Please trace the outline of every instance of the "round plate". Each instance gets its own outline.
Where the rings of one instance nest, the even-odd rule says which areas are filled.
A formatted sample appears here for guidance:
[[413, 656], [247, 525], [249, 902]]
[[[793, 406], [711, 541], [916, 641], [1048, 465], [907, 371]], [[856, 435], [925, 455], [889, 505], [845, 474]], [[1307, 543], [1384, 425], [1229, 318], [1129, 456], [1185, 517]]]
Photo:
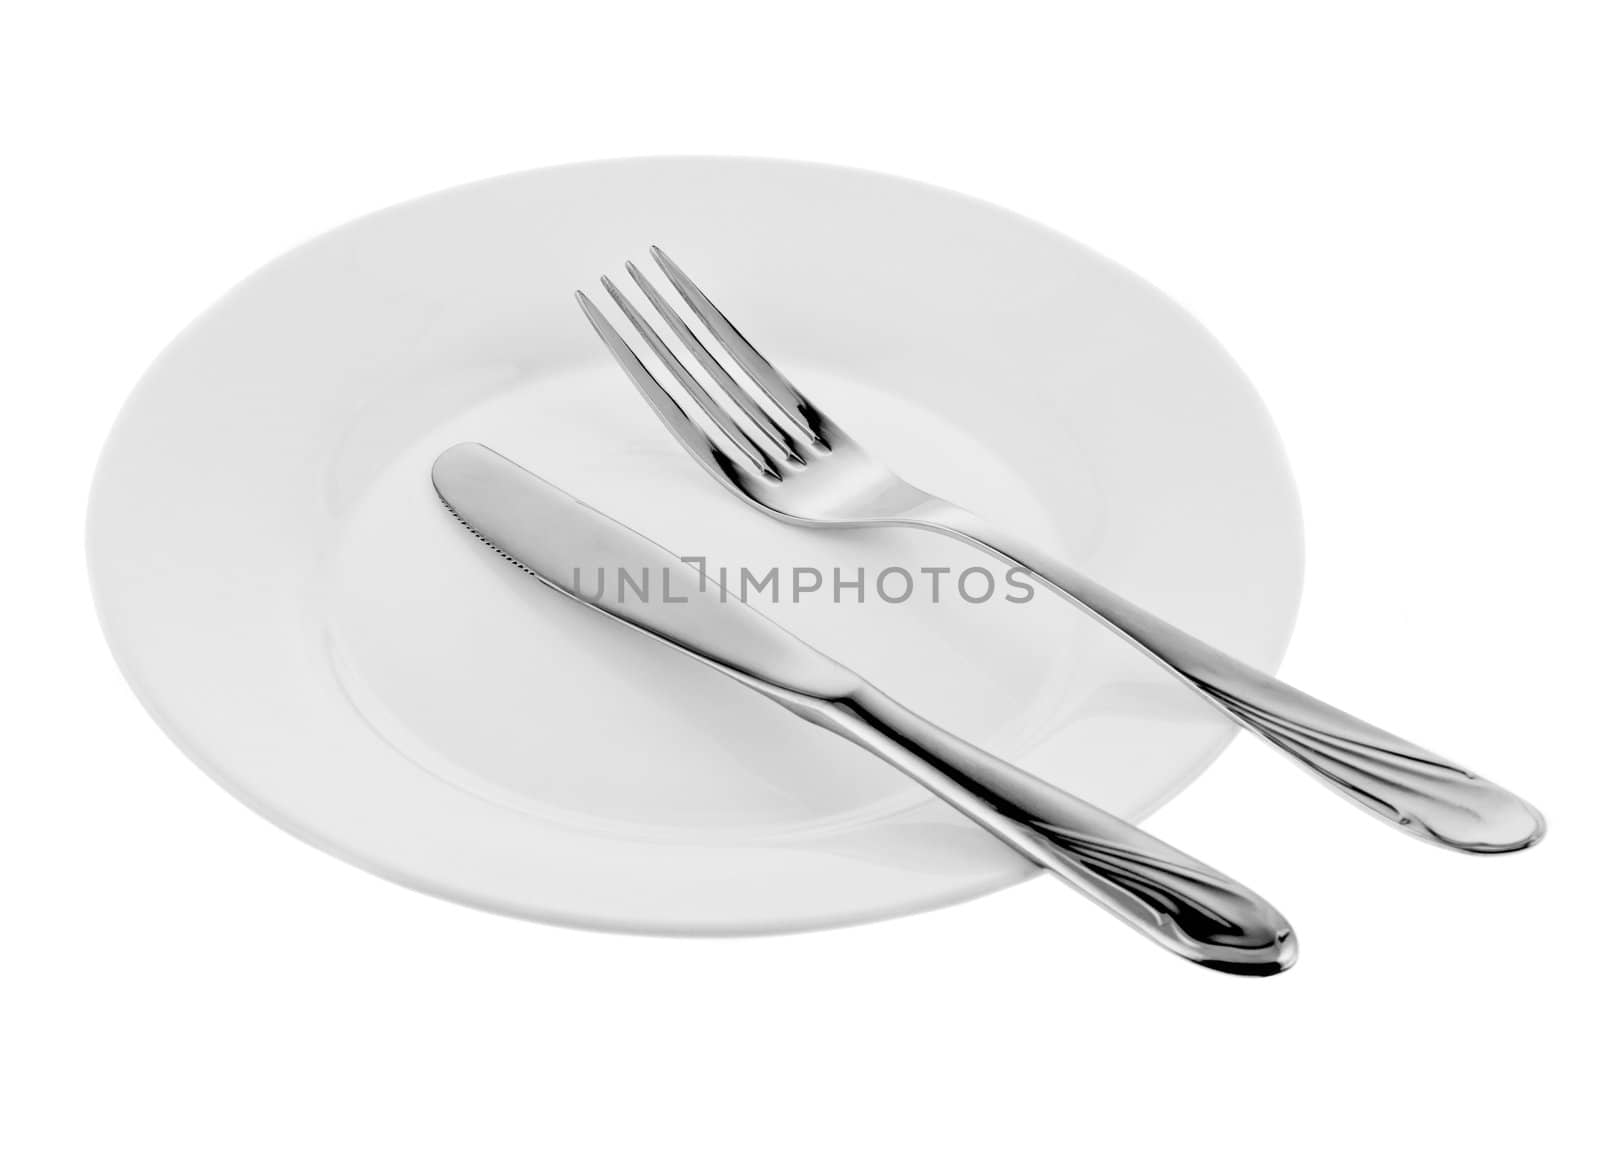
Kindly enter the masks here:
[[[1234, 729], [1120, 641], [1042, 590], [1024, 602], [999, 571], [997, 597], [968, 602], [953, 581], [988, 559], [941, 537], [908, 531], [819, 532], [778, 524], [731, 497], [679, 448], [602, 349], [571, 297], [661, 243], [788, 376], [867, 447], [915, 483], [1018, 529], [1178, 625], [1263, 668], [1275, 668], [1292, 628], [1302, 572], [1297, 504], [1280, 445], [1259, 401], [1236, 366], [1193, 320], [1147, 284], [1049, 229], [985, 203], [897, 178], [819, 165], [734, 159], [639, 159], [534, 171], [456, 189], [361, 219], [293, 251], [236, 288], [170, 345], [136, 390], [103, 453], [89, 515], [91, 574], [104, 628], [126, 676], [158, 721], [193, 760], [251, 807], [315, 845], [398, 882], [479, 907], [559, 923], [647, 932], [736, 933], [814, 928], [896, 915], [972, 897], [1027, 877], [1028, 865], [881, 763], [687, 659], [542, 588], [482, 550], [438, 505], [427, 476], [432, 457], [457, 440], [480, 441], [709, 569], [780, 569], [778, 595], [754, 594], [763, 611], [932, 718], [1116, 814], [1139, 819], [1200, 774]], [[911, 574], [911, 599], [885, 599], [873, 581], [894, 566]]]

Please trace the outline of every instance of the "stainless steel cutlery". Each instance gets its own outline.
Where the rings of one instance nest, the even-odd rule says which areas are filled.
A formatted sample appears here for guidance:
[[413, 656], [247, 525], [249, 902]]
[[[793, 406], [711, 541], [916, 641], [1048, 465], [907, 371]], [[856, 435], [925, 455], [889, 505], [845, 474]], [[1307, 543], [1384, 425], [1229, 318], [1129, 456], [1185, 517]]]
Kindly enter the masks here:
[[[1533, 806], [1485, 779], [1260, 672], [1142, 609], [1025, 540], [896, 476], [804, 396], [659, 248], [651, 250], [665, 277], [733, 365], [724, 364], [659, 290], [630, 262], [627, 269], [647, 303], [706, 377], [697, 378], [637, 306], [608, 277], [601, 282], [690, 404], [686, 408], [669, 392], [588, 297], [579, 292], [578, 301], [608, 350], [673, 435], [713, 477], [759, 510], [784, 521], [816, 527], [910, 526], [948, 535], [1025, 569], [1156, 660], [1221, 712], [1282, 750], [1328, 785], [1375, 816], [1431, 843], [1469, 852], [1492, 853], [1521, 850], [1541, 838], [1545, 823]], [[737, 381], [735, 367], [758, 389], [752, 393]]]
[[[722, 590], [702, 586], [700, 575], [670, 553], [480, 444], [460, 444], [440, 454], [431, 471], [434, 487], [448, 509], [488, 547], [547, 586], [687, 654], [814, 723], [880, 756], [1012, 847], [1156, 942], [1189, 960], [1229, 973], [1269, 976], [1288, 968], [1297, 954], [1293, 932], [1278, 911], [1242, 885], [1136, 828], [945, 731], [904, 707], [849, 669], [807, 645]], [[579, 571], [603, 568], [661, 577], [656, 600], [628, 599], [620, 584], [592, 594], [583, 590]]]
[[[895, 701], [864, 678], [786, 632], [667, 551], [479, 443], [465, 443], [444, 451], [432, 466], [433, 485], [447, 508], [482, 542], [535, 580], [693, 658], [888, 762], [1035, 864], [1046, 869], [1153, 941], [1186, 959], [1229, 973], [1270, 976], [1288, 968], [1297, 954], [1294, 934], [1279, 912], [1246, 887], [1142, 831], [946, 731]], [[660, 248], [651, 254], [695, 324], [631, 262], [626, 267], [645, 303], [640, 307], [607, 277], [600, 281], [666, 375], [665, 383], [584, 293], [577, 300], [608, 351], [673, 435], [713, 477], [755, 508], [782, 521], [814, 527], [908, 526], [951, 536], [1031, 574], [1154, 659], [1224, 715], [1262, 737], [1371, 814], [1433, 844], [1479, 854], [1522, 850], [1543, 836], [1543, 819], [1528, 803], [1467, 770], [1281, 683], [1147, 612], [1025, 540], [897, 476], [800, 392]], [[655, 600], [638, 589], [629, 601], [620, 574], [660, 576]], [[583, 571], [617, 571], [619, 583], [585, 592]]]

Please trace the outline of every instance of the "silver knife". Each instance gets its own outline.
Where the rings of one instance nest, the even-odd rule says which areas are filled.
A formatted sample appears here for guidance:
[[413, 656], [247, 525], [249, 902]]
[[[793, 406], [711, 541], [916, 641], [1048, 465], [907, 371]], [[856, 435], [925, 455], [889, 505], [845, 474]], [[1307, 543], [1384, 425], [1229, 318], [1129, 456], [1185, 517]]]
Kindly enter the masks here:
[[[557, 591], [674, 647], [792, 711], [881, 757], [1010, 846], [1169, 951], [1212, 969], [1243, 975], [1277, 975], [1295, 962], [1296, 939], [1284, 917], [1251, 890], [1157, 839], [940, 728], [890, 698], [859, 675], [794, 637], [656, 544], [480, 444], [464, 443], [444, 451], [432, 466], [432, 483], [445, 505], [473, 534], [503, 558]], [[593, 594], [581, 590], [581, 570], [651, 576], [655, 600], [615, 584]]]

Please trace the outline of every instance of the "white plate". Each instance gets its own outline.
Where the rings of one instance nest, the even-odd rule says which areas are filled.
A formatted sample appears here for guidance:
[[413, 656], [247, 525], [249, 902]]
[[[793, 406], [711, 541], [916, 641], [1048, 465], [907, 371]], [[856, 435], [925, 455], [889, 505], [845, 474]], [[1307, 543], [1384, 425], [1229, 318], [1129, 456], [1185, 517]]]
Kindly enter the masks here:
[[[732, 566], [957, 567], [988, 562], [956, 544], [912, 532], [817, 533], [781, 525], [738, 503], [680, 450], [604, 354], [571, 297], [660, 242], [800, 385], [873, 451], [914, 481], [1027, 531], [1104, 582], [1256, 665], [1275, 668], [1292, 627], [1302, 569], [1297, 504], [1278, 438], [1243, 375], [1193, 319], [1139, 279], [1036, 223], [948, 191], [865, 172], [782, 161], [646, 158], [535, 171], [452, 190], [361, 219], [293, 251], [239, 286], [173, 342], [138, 387], [103, 453], [90, 513], [91, 572], [105, 631], [131, 685], [192, 760], [256, 810], [322, 849], [404, 884], [487, 909], [556, 922], [649, 932], [730, 933], [805, 929], [897, 915], [976, 896], [1028, 876], [1022, 861], [884, 766], [706, 670], [527, 581], [472, 542], [438, 507], [427, 478], [431, 457], [456, 440], [482, 440], [680, 553]], [[1122, 816], [1141, 818], [1199, 774], [1234, 730], [1122, 644], [1043, 592], [1028, 604], [931, 602], [925, 584], [907, 604], [786, 602], [766, 610], [927, 715]]]

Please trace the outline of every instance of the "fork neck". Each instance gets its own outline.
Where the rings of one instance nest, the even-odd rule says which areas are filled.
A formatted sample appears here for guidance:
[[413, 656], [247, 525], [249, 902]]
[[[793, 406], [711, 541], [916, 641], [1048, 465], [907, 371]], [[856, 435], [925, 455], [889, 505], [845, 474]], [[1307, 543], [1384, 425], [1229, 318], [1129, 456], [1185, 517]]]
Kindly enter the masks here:
[[911, 497], [892, 522], [948, 534], [953, 533], [960, 538], [982, 547], [994, 545], [1001, 534], [992, 525], [975, 513], [936, 496], [914, 489], [917, 493]]

